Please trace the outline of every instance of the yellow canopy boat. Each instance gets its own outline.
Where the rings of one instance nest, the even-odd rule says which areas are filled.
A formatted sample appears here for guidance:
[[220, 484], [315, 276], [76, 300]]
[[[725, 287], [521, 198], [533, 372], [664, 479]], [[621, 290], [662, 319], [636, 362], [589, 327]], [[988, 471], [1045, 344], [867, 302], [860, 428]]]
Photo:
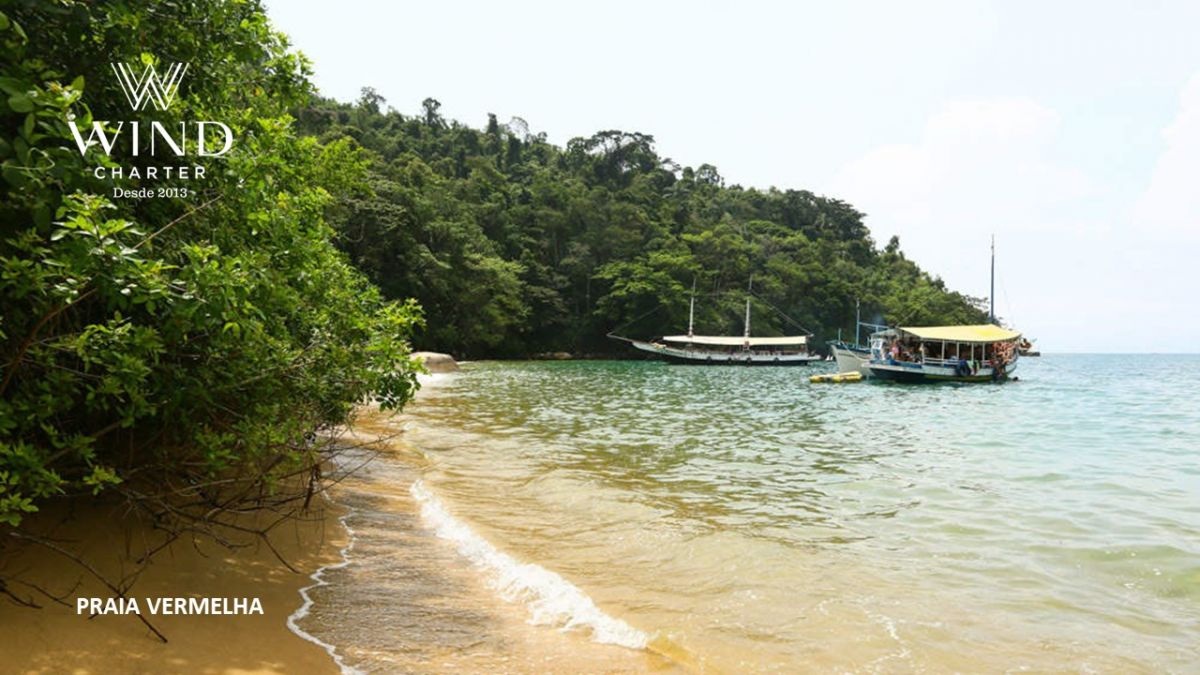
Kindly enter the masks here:
[[868, 366], [872, 375], [881, 379], [908, 382], [956, 381], [969, 382], [1005, 380], [1015, 368], [1018, 359], [1021, 333], [993, 324], [976, 325], [897, 327], [894, 337], [879, 336], [873, 340], [871, 357]]

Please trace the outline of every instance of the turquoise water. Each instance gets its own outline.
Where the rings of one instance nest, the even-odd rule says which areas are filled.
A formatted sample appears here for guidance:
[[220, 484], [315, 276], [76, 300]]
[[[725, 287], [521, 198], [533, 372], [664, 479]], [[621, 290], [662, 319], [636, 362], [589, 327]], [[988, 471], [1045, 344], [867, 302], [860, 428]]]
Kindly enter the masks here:
[[[1200, 356], [1051, 355], [1021, 361], [1017, 383], [964, 385], [808, 384], [806, 369], [675, 366], [648, 362], [479, 362], [428, 383], [413, 408], [391, 422], [421, 461], [385, 455], [378, 471], [403, 468], [389, 483], [407, 483], [420, 515], [411, 526], [433, 532], [478, 575], [508, 603], [528, 610], [534, 623], [623, 649], [648, 649], [697, 668], [721, 672], [1022, 670], [1197, 672], [1200, 667], [1200, 408], [1193, 387], [1200, 378]], [[509, 571], [475, 546], [473, 536], [519, 565], [554, 573], [592, 602], [605, 620], [578, 621], [579, 608], [521, 577], [514, 592]], [[624, 663], [616, 669], [647, 669], [646, 663]]]

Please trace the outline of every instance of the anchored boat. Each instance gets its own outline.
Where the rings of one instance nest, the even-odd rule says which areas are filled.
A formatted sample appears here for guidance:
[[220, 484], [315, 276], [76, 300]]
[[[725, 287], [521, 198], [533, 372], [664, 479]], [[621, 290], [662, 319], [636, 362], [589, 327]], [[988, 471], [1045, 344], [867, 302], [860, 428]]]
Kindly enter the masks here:
[[860, 304], [856, 300], [856, 328], [854, 342], [850, 343], [841, 339], [840, 330], [838, 339], [827, 342], [833, 356], [837, 362], [838, 371], [843, 373], [858, 372], [864, 377], [869, 377], [871, 373], [868, 364], [871, 358], [871, 352], [870, 345], [860, 342], [863, 329], [867, 328], [871, 337], [887, 333], [888, 327], [883, 325], [861, 322], [860, 313]]
[[[978, 382], [1006, 380], [1016, 367], [1018, 358], [1027, 353], [1024, 348], [1030, 346], [1029, 341], [1023, 341], [1021, 333], [996, 325], [995, 304], [995, 240], [992, 236], [988, 324], [951, 326], [901, 327], [872, 333], [870, 355], [864, 365], [871, 377], [902, 382], [936, 382], [943, 381]], [[860, 359], [861, 353], [852, 350], [853, 357]]]
[[649, 341], [627, 340], [636, 348], [671, 362], [706, 365], [760, 365], [767, 366], [806, 365], [822, 358], [807, 352], [805, 336], [769, 337], [741, 337], [686, 335], [675, 335]]
[[807, 347], [808, 335], [799, 335], [775, 337], [751, 337], [751, 311], [750, 296], [746, 300], [744, 331], [742, 336], [710, 336], [694, 334], [695, 293], [693, 289], [689, 312], [689, 322], [687, 335], [671, 335], [649, 340], [635, 340], [611, 333], [607, 337], [628, 342], [634, 347], [669, 362], [702, 365], [804, 366], [814, 361], [821, 361], [821, 356], [809, 353]]
[[1016, 367], [1020, 355], [1018, 345], [1021, 333], [992, 324], [958, 326], [896, 327], [894, 337], [880, 335], [872, 339], [872, 356], [868, 364], [872, 376], [880, 379], [904, 382], [976, 382], [999, 381], [1007, 379]]

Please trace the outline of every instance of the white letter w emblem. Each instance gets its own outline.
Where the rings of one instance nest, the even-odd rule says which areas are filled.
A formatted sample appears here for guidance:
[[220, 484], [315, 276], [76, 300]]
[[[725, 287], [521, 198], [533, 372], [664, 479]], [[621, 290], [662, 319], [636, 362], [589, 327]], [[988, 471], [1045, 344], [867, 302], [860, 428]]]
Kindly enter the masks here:
[[124, 63], [112, 63], [112, 67], [131, 107], [135, 111], [144, 109], [148, 101], [153, 103], [158, 110], [166, 110], [172, 103], [183, 77], [187, 70], [188, 64], [173, 63], [167, 70], [164, 78], [159, 77], [153, 66], [147, 65], [140, 78], [136, 74], [133, 68]]

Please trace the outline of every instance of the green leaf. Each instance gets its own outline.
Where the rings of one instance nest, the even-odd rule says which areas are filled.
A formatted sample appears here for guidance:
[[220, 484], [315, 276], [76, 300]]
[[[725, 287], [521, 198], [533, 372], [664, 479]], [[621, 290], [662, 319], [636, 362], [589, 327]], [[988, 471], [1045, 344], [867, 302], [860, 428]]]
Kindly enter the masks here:
[[16, 156], [21, 165], [29, 166], [29, 158], [30, 146], [23, 138], [17, 137], [14, 141], [13, 145]]
[[23, 113], [27, 113], [33, 111], [34, 107], [34, 103], [30, 96], [24, 92], [19, 92], [9, 96], [8, 101], [8, 105], [14, 112]]
[[0, 90], [10, 95], [20, 93], [28, 90], [32, 87], [28, 82], [11, 77], [0, 77]]

